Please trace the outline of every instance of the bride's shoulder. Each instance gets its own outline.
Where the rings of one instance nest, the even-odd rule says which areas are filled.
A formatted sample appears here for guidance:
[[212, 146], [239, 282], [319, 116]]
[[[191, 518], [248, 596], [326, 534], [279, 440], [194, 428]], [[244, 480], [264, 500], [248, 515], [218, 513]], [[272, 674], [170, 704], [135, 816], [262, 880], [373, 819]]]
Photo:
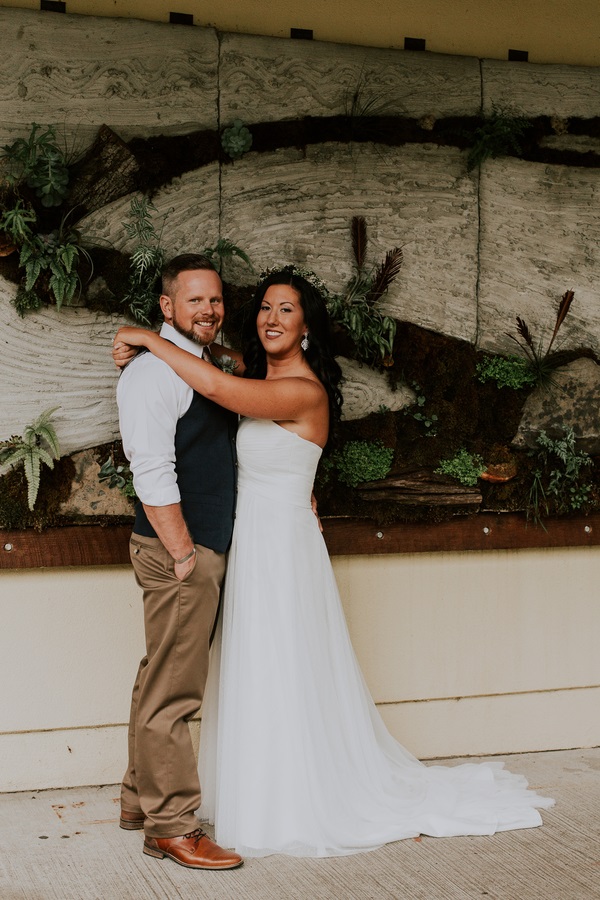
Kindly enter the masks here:
[[325, 392], [324, 386], [318, 377], [313, 373], [300, 373], [289, 376], [291, 380], [293, 380], [307, 389], [316, 392]]

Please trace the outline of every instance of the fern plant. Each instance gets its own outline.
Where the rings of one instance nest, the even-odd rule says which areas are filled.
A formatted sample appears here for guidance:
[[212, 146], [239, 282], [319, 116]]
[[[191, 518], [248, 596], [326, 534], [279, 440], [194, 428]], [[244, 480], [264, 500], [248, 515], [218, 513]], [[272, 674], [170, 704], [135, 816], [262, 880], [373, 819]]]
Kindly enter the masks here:
[[159, 309], [159, 282], [161, 269], [164, 261], [164, 252], [161, 246], [161, 235], [155, 230], [151, 213], [158, 211], [146, 196], [132, 198], [130, 206], [130, 221], [123, 224], [129, 238], [137, 242], [131, 255], [129, 284], [121, 302], [133, 319], [143, 325], [150, 326], [156, 319]]
[[538, 435], [536, 448], [529, 454], [537, 458], [539, 465], [533, 474], [533, 479], [529, 494], [528, 513], [537, 523], [541, 523], [542, 513], [549, 514], [549, 499], [552, 498], [556, 510], [559, 514], [580, 510], [589, 500], [592, 488], [585, 476], [585, 471], [593, 465], [593, 459], [584, 451], [579, 451], [576, 446], [576, 439], [573, 429], [570, 427], [565, 429], [562, 437], [552, 438], [543, 430]]
[[12, 467], [23, 464], [27, 487], [28, 508], [33, 511], [39, 490], [42, 463], [52, 469], [54, 465], [54, 461], [60, 458], [59, 445], [54, 427], [51, 423], [51, 416], [61, 407], [48, 408], [39, 418], [25, 428], [23, 436], [13, 436], [6, 441], [0, 442], [0, 467]]
[[522, 152], [522, 139], [532, 123], [526, 118], [494, 105], [491, 114], [483, 118], [479, 126], [474, 133], [474, 142], [470, 149], [467, 161], [467, 170], [470, 171], [479, 166], [489, 158], [514, 154], [519, 156]]
[[224, 260], [237, 257], [243, 261], [248, 267], [253, 274], [255, 271], [250, 259], [246, 253], [229, 239], [220, 237], [214, 247], [209, 247], [204, 249], [203, 254], [213, 262], [218, 273], [221, 274], [222, 267]]
[[347, 330], [355, 345], [358, 358], [368, 363], [382, 362], [391, 365], [393, 345], [397, 324], [394, 319], [383, 314], [375, 307], [399, 273], [403, 259], [403, 250], [399, 246], [389, 251], [381, 264], [374, 269], [369, 269], [366, 262], [367, 240], [367, 227], [364, 217], [353, 217], [351, 226], [355, 273], [344, 293], [337, 295], [329, 295], [328, 306], [331, 318]]

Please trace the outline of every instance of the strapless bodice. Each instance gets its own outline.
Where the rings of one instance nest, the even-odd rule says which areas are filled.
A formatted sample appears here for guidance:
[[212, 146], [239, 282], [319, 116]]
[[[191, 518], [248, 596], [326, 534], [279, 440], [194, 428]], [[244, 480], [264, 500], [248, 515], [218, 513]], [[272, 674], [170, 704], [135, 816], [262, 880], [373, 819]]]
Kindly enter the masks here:
[[319, 446], [280, 426], [272, 420], [242, 419], [238, 432], [237, 442], [238, 458], [238, 492], [247, 490], [276, 502], [310, 508], [311, 494], [317, 467], [322, 451]]

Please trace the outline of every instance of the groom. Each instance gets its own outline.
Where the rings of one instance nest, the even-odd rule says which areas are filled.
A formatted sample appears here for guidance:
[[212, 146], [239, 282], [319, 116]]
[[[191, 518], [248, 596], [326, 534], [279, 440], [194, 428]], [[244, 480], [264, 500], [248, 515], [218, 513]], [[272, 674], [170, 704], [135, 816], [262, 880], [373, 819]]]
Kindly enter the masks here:
[[[133, 690], [129, 731], [129, 761], [121, 792], [121, 827], [128, 830], [145, 829], [144, 853], [160, 859], [166, 856], [187, 867], [203, 869], [230, 869], [243, 864], [241, 856], [218, 846], [200, 829], [194, 813], [200, 804], [200, 787], [188, 722], [201, 706], [208, 667], [209, 644], [218, 608], [220, 588], [225, 568], [225, 553], [231, 540], [235, 500], [235, 433], [237, 417], [196, 393], [164, 363], [150, 353], [141, 353], [125, 368], [118, 383], [117, 398], [124, 452], [129, 460], [139, 503], [129, 549], [136, 579], [143, 590], [146, 654], [140, 664]], [[198, 254], [186, 254], [175, 257], [163, 270], [160, 303], [164, 318], [161, 335], [199, 357], [216, 337], [225, 318], [221, 280], [210, 260]]]

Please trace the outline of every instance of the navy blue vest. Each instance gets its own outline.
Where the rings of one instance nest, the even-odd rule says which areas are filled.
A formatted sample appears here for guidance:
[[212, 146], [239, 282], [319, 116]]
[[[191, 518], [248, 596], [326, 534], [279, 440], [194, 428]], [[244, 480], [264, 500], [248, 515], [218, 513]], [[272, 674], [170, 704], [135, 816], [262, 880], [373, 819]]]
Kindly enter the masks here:
[[[175, 466], [181, 499], [182, 513], [194, 542], [219, 552], [225, 552], [228, 548], [232, 534], [235, 503], [236, 477], [236, 460], [235, 437], [237, 426], [237, 415], [224, 409], [194, 391], [191, 406], [178, 421], [175, 437]], [[149, 537], [157, 536], [146, 516], [142, 503], [138, 502], [136, 508], [135, 533]]]

